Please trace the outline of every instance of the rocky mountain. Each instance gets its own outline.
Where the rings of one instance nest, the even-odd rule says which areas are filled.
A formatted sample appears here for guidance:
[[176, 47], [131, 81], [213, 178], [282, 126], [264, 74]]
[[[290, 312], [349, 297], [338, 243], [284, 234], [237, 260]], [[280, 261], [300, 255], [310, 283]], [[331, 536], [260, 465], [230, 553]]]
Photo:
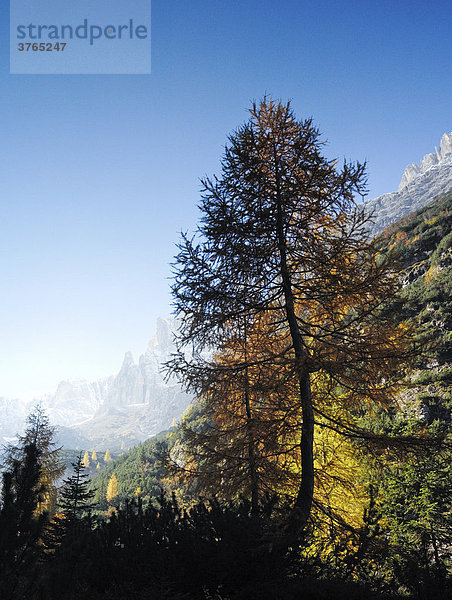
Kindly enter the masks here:
[[366, 212], [374, 215], [374, 223], [370, 230], [371, 236], [375, 235], [404, 216], [423, 207], [441, 194], [452, 189], [452, 133], [442, 135], [439, 149], [435, 147], [435, 152], [425, 156], [419, 165], [414, 163], [407, 166], [404, 172], [397, 192], [388, 193], [371, 200], [367, 200], [364, 204]]
[[[116, 376], [111, 376], [90, 382], [82, 379], [67, 380], [60, 382], [55, 393], [38, 399], [46, 411], [52, 424], [57, 426], [60, 443], [66, 446], [83, 448], [95, 446], [101, 450], [109, 447], [112, 451], [122, 446], [129, 447], [154, 435], [170, 426], [174, 419], [178, 419], [190, 403], [191, 397], [184, 393], [177, 381], [166, 381], [160, 367], [175, 350], [173, 342], [174, 320], [157, 319], [156, 334], [149, 343], [146, 351], [135, 364], [131, 352], [126, 352], [122, 366]], [[22, 430], [25, 417], [36, 402], [28, 403], [10, 399], [0, 398], [0, 412], [1, 418], [0, 435], [6, 441]]]

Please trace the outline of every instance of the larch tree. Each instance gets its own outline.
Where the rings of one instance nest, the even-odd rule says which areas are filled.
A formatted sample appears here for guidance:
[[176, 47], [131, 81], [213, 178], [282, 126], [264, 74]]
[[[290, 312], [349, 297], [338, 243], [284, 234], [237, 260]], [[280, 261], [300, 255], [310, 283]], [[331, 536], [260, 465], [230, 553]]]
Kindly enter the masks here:
[[[254, 323], [244, 319], [239, 327], [224, 330], [223, 340], [210, 361], [204, 364], [202, 380], [197, 380], [199, 386], [198, 391], [203, 401], [203, 425], [193, 424], [190, 419], [184, 419], [181, 424], [183, 451], [180, 444], [176, 445], [167, 462], [169, 469], [198, 491], [207, 492], [226, 499], [241, 496], [250, 498], [253, 512], [257, 512], [260, 499], [268, 492], [283, 491], [284, 482], [278, 456], [287, 453], [287, 445], [281, 444], [281, 422], [285, 422], [286, 434], [288, 425], [288, 415], [284, 412], [282, 394], [288, 394], [287, 369], [278, 365], [277, 358], [281, 348], [267, 326], [269, 315], [255, 316]], [[182, 460], [184, 469], [179, 469], [182, 455], [187, 459]]]
[[109, 462], [112, 460], [110, 451], [107, 449], [104, 456], [104, 462], [108, 463]]
[[88, 451], [86, 450], [83, 457], [82, 461], [81, 461], [84, 468], [88, 468], [90, 465], [90, 459]]
[[116, 475], [113, 473], [110, 478], [107, 488], [106, 495], [106, 499], [108, 503], [111, 503], [118, 495], [118, 483]]
[[[212, 349], [224, 347], [232, 331], [238, 331], [245, 320], [250, 326], [267, 314], [266, 334], [278, 340], [278, 354], [262, 363], [262, 374], [267, 373], [262, 394], [269, 396], [276, 365], [280, 373], [274, 405], [274, 416], [278, 415], [280, 439], [291, 437], [292, 453], [287, 470], [297, 481], [293, 515], [295, 529], [302, 530], [310, 515], [314, 493], [314, 423], [350, 436], [361, 434], [353, 426], [352, 412], [364, 403], [387, 405], [392, 401], [406, 363], [414, 352], [410, 328], [396, 322], [393, 313], [383, 308], [396, 297], [399, 286], [392, 258], [380, 258], [366, 231], [368, 221], [357, 201], [365, 192], [365, 165], [345, 162], [342, 167], [322, 155], [320, 136], [311, 119], [297, 121], [290, 106], [265, 98], [260, 104], [252, 104], [250, 120], [231, 135], [223, 157], [221, 176], [202, 180], [202, 219], [195, 237], [182, 236], [174, 267], [173, 297], [180, 324], [177, 340], [181, 350], [169, 365], [170, 370], [183, 378], [189, 388], [201, 395], [218, 377], [218, 366], [212, 358]], [[236, 362], [229, 360], [230, 377], [234, 377], [238, 364], [248, 368], [252, 357], [243, 362], [243, 356]]]

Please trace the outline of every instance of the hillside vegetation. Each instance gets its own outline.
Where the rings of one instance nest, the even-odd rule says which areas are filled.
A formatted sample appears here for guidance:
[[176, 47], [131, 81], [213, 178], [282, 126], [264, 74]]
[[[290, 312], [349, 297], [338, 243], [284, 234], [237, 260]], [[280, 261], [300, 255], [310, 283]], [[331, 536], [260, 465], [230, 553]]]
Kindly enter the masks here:
[[[382, 233], [378, 239], [381, 253], [396, 252], [402, 270], [400, 275], [404, 288], [403, 293], [411, 302], [403, 308], [403, 317], [408, 317], [420, 323], [434, 341], [429, 356], [428, 364], [420, 363], [411, 375], [413, 386], [403, 392], [400, 397], [402, 408], [416, 418], [431, 425], [436, 421], [444, 426], [449, 423], [452, 394], [452, 191], [426, 207], [406, 217]], [[102, 473], [93, 477], [93, 484], [98, 490], [96, 498], [102, 503], [110, 476], [115, 472], [118, 479], [118, 493], [121, 501], [133, 496], [139, 487], [144, 499], [157, 496], [161, 488], [166, 488], [168, 474], [164, 467], [162, 460], [175, 444], [179, 444], [187, 428], [202, 428], [202, 406], [189, 410], [178, 426], [136, 446], [126, 454], [109, 464]]]
[[[441, 600], [451, 594], [452, 475], [451, 404], [451, 191], [374, 239], [368, 238], [368, 219], [354, 198], [365, 191], [365, 165], [347, 162], [341, 167], [323, 156], [320, 135], [310, 119], [298, 121], [290, 106], [267, 97], [251, 106], [249, 120], [229, 137], [218, 176], [202, 181], [201, 221], [193, 238], [182, 235], [174, 265], [173, 299], [180, 325], [175, 340], [176, 353], [166, 366], [170, 375], [178, 376], [197, 399], [178, 425], [114, 460], [106, 453], [102, 467], [94, 451], [80, 455], [57, 500], [56, 483], [62, 469], [47, 420], [30, 416], [31, 433], [9, 452], [0, 507], [0, 596], [6, 600], [150, 599], [173, 600], [273, 600], [381, 599]], [[87, 472], [98, 471], [89, 484]]]

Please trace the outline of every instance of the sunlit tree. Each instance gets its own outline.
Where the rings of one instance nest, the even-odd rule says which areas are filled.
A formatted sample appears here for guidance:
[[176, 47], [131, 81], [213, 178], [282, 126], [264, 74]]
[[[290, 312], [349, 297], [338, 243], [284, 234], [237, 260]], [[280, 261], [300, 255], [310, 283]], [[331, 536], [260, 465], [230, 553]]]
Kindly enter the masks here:
[[90, 464], [90, 459], [88, 451], [86, 450], [84, 454], [83, 458], [81, 462], [84, 468], [88, 468]]
[[118, 483], [116, 475], [113, 473], [110, 478], [107, 488], [106, 495], [106, 499], [108, 503], [111, 503], [118, 495]]
[[[314, 423], [349, 436], [366, 435], [354, 426], [353, 412], [364, 403], [390, 405], [403, 375], [403, 367], [414, 352], [410, 328], [397, 323], [385, 306], [396, 298], [399, 285], [391, 258], [381, 259], [366, 232], [367, 218], [355, 200], [365, 193], [365, 165], [344, 162], [342, 167], [322, 155], [322, 142], [311, 120], [297, 121], [289, 104], [284, 105], [267, 98], [251, 107], [251, 119], [230, 136], [222, 162], [221, 176], [203, 180], [202, 215], [198, 238], [182, 237], [176, 259], [173, 292], [177, 314], [181, 324], [177, 339], [181, 350], [169, 367], [184, 378], [187, 386], [202, 396], [220, 381], [224, 370], [210, 358], [213, 348], [225, 349], [230, 377], [242, 376], [242, 396], [249, 382], [243, 375], [256, 363], [255, 356], [231, 358], [234, 351], [227, 347], [231, 331], [239, 331], [245, 322], [252, 326], [268, 314], [265, 334], [277, 340], [278, 353], [258, 360], [264, 394], [273, 399], [275, 421], [279, 423], [279, 438], [291, 445], [291, 452], [281, 459], [289, 476], [297, 481], [293, 515], [297, 530], [303, 527], [310, 514], [314, 496]], [[266, 393], [273, 387], [272, 377], [277, 383], [276, 391]]]

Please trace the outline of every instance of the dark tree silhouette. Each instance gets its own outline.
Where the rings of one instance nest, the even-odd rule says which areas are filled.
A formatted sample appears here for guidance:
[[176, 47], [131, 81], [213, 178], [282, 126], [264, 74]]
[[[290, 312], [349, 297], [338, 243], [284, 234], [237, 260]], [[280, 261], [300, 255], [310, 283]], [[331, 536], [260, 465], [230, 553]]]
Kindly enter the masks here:
[[[403, 373], [401, 366], [413, 353], [409, 328], [398, 325], [382, 307], [395, 297], [399, 287], [392, 258], [381, 259], [366, 232], [367, 219], [354, 199], [365, 192], [365, 165], [344, 162], [342, 169], [322, 155], [319, 133], [310, 120], [297, 121], [290, 107], [266, 98], [259, 104], [252, 105], [250, 120], [231, 135], [223, 157], [221, 176], [203, 180], [202, 217], [198, 231], [199, 239], [183, 235], [174, 267], [173, 291], [176, 313], [181, 323], [178, 335], [180, 352], [169, 365], [171, 372], [181, 375], [189, 388], [202, 395], [209, 391], [224, 374], [224, 364], [219, 367], [217, 358], [205, 358], [215, 349], [228, 351], [228, 341], [246, 322], [252, 324], [267, 315], [266, 334], [277, 340], [278, 353], [266, 352], [263, 359], [253, 355], [230, 363], [230, 377], [237, 376], [237, 371], [259, 361], [267, 375], [262, 394], [272, 388], [277, 364], [281, 374], [274, 410], [290, 415], [280, 426], [292, 435], [292, 447], [299, 465], [298, 491], [295, 495], [292, 529], [302, 530], [309, 517], [314, 495], [314, 426], [316, 422], [349, 435], [355, 434], [346, 415], [363, 401], [386, 405], [392, 401], [396, 382]], [[284, 395], [283, 381], [289, 382]]]
[[46, 513], [42, 513], [36, 516], [36, 511], [45, 489], [41, 483], [40, 453], [35, 444], [27, 444], [23, 449], [22, 460], [10, 459], [10, 470], [3, 473], [3, 483], [0, 508], [0, 597], [5, 600], [12, 598], [27, 597], [27, 589], [32, 583], [40, 550], [38, 543], [41, 538], [47, 519]]
[[51, 515], [55, 510], [58, 496], [57, 483], [65, 471], [65, 467], [60, 457], [60, 449], [55, 441], [55, 428], [51, 426], [43, 408], [38, 404], [27, 418], [26, 428], [24, 434], [18, 436], [18, 444], [6, 446], [6, 466], [11, 467], [15, 461], [24, 461], [25, 449], [30, 444], [35, 445], [39, 453], [40, 477], [39, 484], [42, 490], [37, 508], [37, 512], [47, 512]]

